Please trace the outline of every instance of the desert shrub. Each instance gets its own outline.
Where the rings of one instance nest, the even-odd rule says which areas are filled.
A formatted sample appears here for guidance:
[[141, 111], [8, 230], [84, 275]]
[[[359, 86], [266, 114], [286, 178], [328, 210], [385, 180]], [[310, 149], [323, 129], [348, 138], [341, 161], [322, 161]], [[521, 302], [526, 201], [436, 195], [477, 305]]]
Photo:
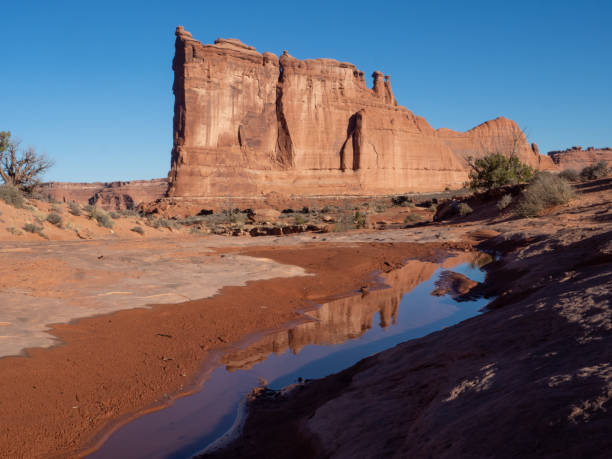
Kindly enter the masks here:
[[144, 229], [140, 226], [135, 226], [130, 230], [141, 235], [144, 235]]
[[195, 215], [197, 216], [192, 216], [186, 217], [178, 221], [177, 223], [188, 226], [191, 225], [200, 224], [207, 221], [208, 218], [213, 218], [202, 215]]
[[514, 155], [507, 157], [499, 153], [495, 153], [476, 160], [470, 157], [468, 159], [468, 164], [470, 168], [469, 177], [470, 180], [469, 185], [473, 190], [482, 189], [491, 190], [506, 185], [510, 185], [528, 181], [533, 176], [533, 169], [529, 166], [523, 163]]
[[601, 178], [605, 177], [609, 175], [610, 171], [605, 161], [600, 161], [594, 165], [585, 167], [581, 172], [580, 176], [582, 180], [592, 180]]
[[374, 208], [377, 214], [381, 214], [386, 210], [385, 206], [379, 205], [381, 204], [376, 204], [376, 206]]
[[156, 229], [160, 228], [161, 224], [160, 223], [160, 219], [157, 219], [149, 216], [145, 221], [145, 225]]
[[294, 219], [296, 225], [301, 225], [307, 222], [303, 215], [297, 214]]
[[580, 181], [581, 177], [579, 172], [573, 169], [566, 169], [559, 173], [559, 177], [560, 177], [570, 182], [576, 182]]
[[152, 217], [148, 217], [145, 222], [146, 225], [156, 229], [162, 228], [171, 229], [177, 229], [182, 226], [181, 222], [175, 220], [165, 219], [161, 218], [159, 219]]
[[24, 233], [20, 230], [14, 227], [9, 227], [5, 229], [10, 233], [14, 235], [20, 235]]
[[516, 215], [520, 217], [532, 217], [537, 216], [543, 209], [557, 205], [564, 204], [574, 197], [575, 194], [569, 182], [557, 175], [545, 172], [537, 174], [522, 194], [516, 209]]
[[394, 206], [399, 206], [406, 207], [414, 205], [413, 199], [408, 196], [404, 195], [398, 195], [400, 196], [395, 196], [391, 198], [391, 201]]
[[55, 212], [52, 212], [47, 215], [46, 220], [48, 222], [58, 227], [62, 227], [62, 220], [63, 222], [62, 216]]
[[53, 212], [58, 214], [62, 214], [63, 212], [63, 210], [55, 205], [53, 205], [50, 210], [50, 212]]
[[367, 214], [363, 212], [356, 211], [353, 217], [353, 221], [356, 228], [365, 228], [367, 223]]
[[512, 195], [510, 194], [506, 194], [502, 196], [502, 198], [497, 202], [496, 207], [497, 207], [499, 211], [501, 211], [507, 207], [509, 206], [512, 201]]
[[119, 213], [114, 211], [110, 211], [112, 212], [109, 212], [110, 217], [115, 220], [121, 218], [122, 215]]
[[457, 207], [457, 211], [460, 216], [466, 216], [472, 213], [473, 209], [466, 203], [462, 202]]
[[199, 235], [205, 234], [200, 227], [196, 226], [192, 226], [189, 231], [190, 234], [194, 234]]
[[124, 217], [139, 217], [140, 215], [138, 211], [134, 209], [126, 209], [125, 210], [121, 210], [117, 213], [121, 216]]
[[80, 206], [75, 202], [73, 201], [69, 203], [69, 213], [75, 216], [80, 216], [81, 214], [81, 210]]
[[19, 208], [23, 208], [25, 203], [25, 199], [22, 192], [16, 187], [11, 185], [6, 184], [0, 186], [0, 199], [4, 200], [8, 204], [14, 207]]
[[37, 225], [33, 223], [26, 223], [23, 228], [25, 231], [36, 234], [46, 239], [48, 239], [48, 238], [43, 232], [43, 227]]
[[87, 214], [88, 218], [92, 219], [97, 221], [98, 225], [107, 228], [112, 228], [114, 224], [112, 217], [108, 213], [103, 210], [91, 205], [88, 205], [83, 208]]
[[422, 221], [425, 219], [419, 214], [415, 213], [411, 213], [405, 217], [404, 222], [405, 223], [409, 224], [413, 223], [417, 223]]
[[112, 228], [114, 224], [114, 222], [112, 218], [109, 214], [105, 213], [101, 213], [97, 215], [96, 220], [100, 226], [107, 228]]

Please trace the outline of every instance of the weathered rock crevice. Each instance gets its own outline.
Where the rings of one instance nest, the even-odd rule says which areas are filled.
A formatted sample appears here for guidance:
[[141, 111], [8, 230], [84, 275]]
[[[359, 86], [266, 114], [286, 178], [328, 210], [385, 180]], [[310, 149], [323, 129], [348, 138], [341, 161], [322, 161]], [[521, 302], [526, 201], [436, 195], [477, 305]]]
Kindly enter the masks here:
[[279, 66], [279, 72], [278, 83], [276, 89], [276, 116], [278, 129], [276, 155], [276, 161], [284, 168], [289, 168], [294, 166], [293, 159], [293, 145], [286, 118], [285, 117], [283, 109], [283, 68], [281, 63]]

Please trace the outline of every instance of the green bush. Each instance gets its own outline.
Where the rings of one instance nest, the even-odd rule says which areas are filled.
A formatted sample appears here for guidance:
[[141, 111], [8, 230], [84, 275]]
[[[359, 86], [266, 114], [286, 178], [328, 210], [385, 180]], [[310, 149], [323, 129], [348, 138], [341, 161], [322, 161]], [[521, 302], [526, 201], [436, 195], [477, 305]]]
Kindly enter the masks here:
[[559, 177], [570, 182], [577, 182], [581, 180], [580, 173], [577, 171], [573, 169], [566, 169], [559, 173]]
[[145, 231], [144, 230], [141, 226], [135, 226], [130, 230], [141, 235], [144, 235]]
[[501, 187], [507, 185], [511, 185], [528, 181], [533, 176], [533, 169], [529, 166], [520, 162], [518, 158], [514, 155], [507, 157], [499, 153], [494, 153], [475, 160], [469, 156], [468, 163], [470, 167], [469, 178], [470, 180], [469, 185], [472, 190], [483, 189], [489, 190]]
[[496, 205], [499, 211], [501, 211], [507, 207], [509, 206], [512, 201], [512, 195], [510, 194], [506, 194], [502, 196], [502, 197], [497, 203]]
[[466, 216], [472, 213], [473, 209], [466, 203], [462, 202], [457, 207], [457, 211], [460, 216]]
[[566, 203], [575, 196], [575, 194], [569, 182], [557, 175], [546, 172], [541, 172], [534, 178], [522, 194], [515, 211], [516, 215], [520, 217], [535, 217], [543, 210], [549, 207]]
[[592, 166], [587, 166], [581, 171], [580, 176], [582, 180], [590, 180], [599, 179], [605, 177], [609, 175], [610, 171], [605, 161], [601, 161], [596, 164]]
[[62, 216], [57, 213], [53, 212], [52, 212], [48, 215], [47, 216], [46, 221], [56, 226], [61, 228], [63, 219], [62, 220]]
[[81, 215], [81, 211], [80, 206], [75, 202], [73, 201], [69, 203], [69, 213], [75, 216], [79, 216]]
[[11, 185], [6, 184], [0, 186], [0, 199], [4, 200], [8, 204], [14, 207], [19, 208], [23, 208], [25, 203], [25, 199], [22, 192], [16, 187]]

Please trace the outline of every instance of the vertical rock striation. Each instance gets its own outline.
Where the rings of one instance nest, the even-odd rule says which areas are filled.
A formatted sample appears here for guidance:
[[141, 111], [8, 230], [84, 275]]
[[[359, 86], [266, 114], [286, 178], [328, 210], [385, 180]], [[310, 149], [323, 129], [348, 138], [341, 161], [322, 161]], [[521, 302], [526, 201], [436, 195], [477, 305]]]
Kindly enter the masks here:
[[464, 133], [443, 129], [435, 130], [421, 117], [398, 105], [392, 91], [389, 77], [374, 71], [372, 89], [367, 87], [363, 73], [351, 64], [329, 59], [298, 60], [285, 51], [280, 57], [268, 52], [262, 54], [235, 39], [217, 39], [213, 45], [205, 45], [193, 39], [190, 33], [179, 26], [176, 31], [176, 46], [173, 68], [175, 75], [174, 142], [168, 194], [172, 197], [249, 197], [275, 192], [284, 195], [370, 195], [439, 190], [461, 186], [467, 178], [466, 158], [482, 156], [490, 152], [515, 153], [522, 160], [538, 168], [542, 161], [514, 122], [500, 117]]

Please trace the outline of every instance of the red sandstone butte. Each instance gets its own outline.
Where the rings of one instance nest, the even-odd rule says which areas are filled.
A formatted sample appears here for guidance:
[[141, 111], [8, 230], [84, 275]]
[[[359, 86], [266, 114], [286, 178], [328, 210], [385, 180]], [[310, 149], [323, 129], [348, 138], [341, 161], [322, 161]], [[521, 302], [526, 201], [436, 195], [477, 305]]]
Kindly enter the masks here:
[[285, 52], [279, 57], [269, 52], [261, 53], [235, 39], [219, 39], [212, 45], [194, 40], [191, 34], [179, 26], [176, 30], [175, 56], [173, 61], [175, 105], [174, 110], [174, 136], [168, 197], [237, 197], [254, 196], [275, 192], [284, 195], [371, 195], [440, 190], [460, 187], [467, 179], [466, 156], [482, 156], [490, 152], [515, 153], [523, 161], [535, 167], [552, 167], [552, 161], [533, 150], [515, 122], [501, 117], [484, 123], [466, 132], [432, 128], [425, 119], [398, 105], [392, 91], [389, 77], [374, 71], [372, 89], [367, 87], [363, 73], [352, 64], [329, 59], [298, 60]]

